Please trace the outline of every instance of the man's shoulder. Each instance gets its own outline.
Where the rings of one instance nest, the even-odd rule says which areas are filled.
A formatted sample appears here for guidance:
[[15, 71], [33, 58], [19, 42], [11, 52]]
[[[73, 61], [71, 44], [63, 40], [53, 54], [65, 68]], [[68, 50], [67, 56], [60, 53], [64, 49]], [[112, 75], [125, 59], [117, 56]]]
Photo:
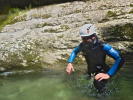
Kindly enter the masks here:
[[103, 41], [98, 41], [98, 45], [99, 45], [103, 48], [107, 43]]
[[112, 47], [110, 44], [103, 42], [102, 41], [101, 45], [103, 49], [103, 50], [107, 51], [111, 49]]

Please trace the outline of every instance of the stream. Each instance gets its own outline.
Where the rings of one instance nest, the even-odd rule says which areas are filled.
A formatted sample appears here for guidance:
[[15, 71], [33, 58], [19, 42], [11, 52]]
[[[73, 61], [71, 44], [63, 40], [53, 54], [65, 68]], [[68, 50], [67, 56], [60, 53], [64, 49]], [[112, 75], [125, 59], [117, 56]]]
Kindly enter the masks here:
[[50, 70], [39, 72], [30, 73], [22, 75], [17, 75], [1, 76], [0, 79], [0, 100], [133, 100], [133, 84], [132, 86], [133, 80], [133, 72], [132, 68], [133, 62], [132, 57], [128, 58], [125, 64], [119, 73], [108, 82], [107, 87], [107, 91], [104, 92], [106, 93], [101, 94], [97, 93], [97, 92], [93, 86], [93, 79], [87, 79], [87, 75], [79, 72], [80, 71], [77, 71], [71, 75], [69, 76], [63, 71], [54, 71]]

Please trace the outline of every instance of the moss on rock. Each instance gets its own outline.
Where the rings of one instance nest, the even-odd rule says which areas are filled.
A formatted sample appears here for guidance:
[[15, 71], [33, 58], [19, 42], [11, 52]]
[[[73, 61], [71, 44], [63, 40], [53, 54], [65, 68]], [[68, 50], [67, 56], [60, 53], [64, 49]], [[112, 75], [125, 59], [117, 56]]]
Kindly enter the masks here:
[[109, 17], [116, 17], [117, 15], [117, 13], [112, 11], [108, 11], [106, 16]]
[[106, 37], [106, 34], [111, 34], [109, 35], [115, 37], [115, 39], [120, 40], [133, 40], [133, 24], [131, 23], [126, 23], [128, 24], [120, 25], [121, 24], [113, 26], [112, 26], [105, 28], [103, 33]]
[[[3, 48], [2, 46], [1, 49], [0, 56], [1, 54], [0, 62], [0, 66], [4, 67], [6, 71], [7, 70], [12, 70], [17, 69], [17, 70], [38, 69], [42, 68], [42, 61], [40, 53], [40, 45], [37, 43], [40, 43], [36, 40], [31, 40], [29, 41], [25, 40], [21, 40], [23, 41], [17, 43], [13, 42], [15, 43], [10, 43], [10, 42], [6, 44], [3, 44]], [[5, 47], [8, 46], [7, 48]]]

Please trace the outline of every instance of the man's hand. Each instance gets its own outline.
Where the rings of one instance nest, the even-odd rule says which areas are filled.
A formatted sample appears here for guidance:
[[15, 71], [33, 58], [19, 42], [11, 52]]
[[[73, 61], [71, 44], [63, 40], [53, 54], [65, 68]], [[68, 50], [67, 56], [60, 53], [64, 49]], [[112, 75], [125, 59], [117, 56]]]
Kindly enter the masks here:
[[66, 70], [67, 74], [69, 74], [70, 75], [73, 71], [74, 73], [74, 69], [72, 64], [70, 62], [67, 66]]
[[96, 80], [100, 81], [104, 79], [109, 79], [110, 77], [108, 74], [104, 73], [100, 73], [96, 75], [95, 78]]

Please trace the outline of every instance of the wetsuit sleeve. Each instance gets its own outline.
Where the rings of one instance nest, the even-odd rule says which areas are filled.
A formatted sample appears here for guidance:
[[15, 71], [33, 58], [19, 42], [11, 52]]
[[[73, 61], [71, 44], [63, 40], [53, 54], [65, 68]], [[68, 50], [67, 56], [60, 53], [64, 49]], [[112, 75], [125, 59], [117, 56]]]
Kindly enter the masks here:
[[103, 44], [103, 49], [107, 54], [108, 55], [114, 59], [115, 61], [111, 68], [110, 69], [107, 73], [108, 74], [111, 76], [115, 75], [115, 73], [116, 73], [120, 66], [119, 67], [120, 64], [122, 59], [118, 51], [114, 49], [108, 44]]
[[67, 61], [68, 63], [72, 63], [76, 57], [77, 55], [80, 51], [80, 45], [75, 48], [73, 50], [70, 56]]

